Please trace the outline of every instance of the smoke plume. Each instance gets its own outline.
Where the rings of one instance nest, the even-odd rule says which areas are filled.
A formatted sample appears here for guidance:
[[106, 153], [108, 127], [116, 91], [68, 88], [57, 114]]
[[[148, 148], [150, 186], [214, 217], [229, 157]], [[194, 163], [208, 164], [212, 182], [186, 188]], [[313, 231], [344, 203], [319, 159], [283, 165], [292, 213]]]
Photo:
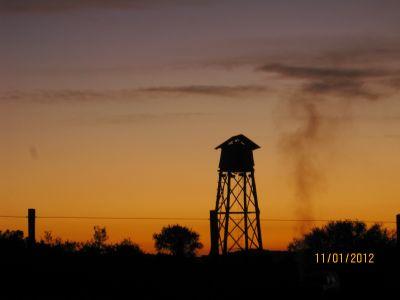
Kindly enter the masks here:
[[301, 66], [280, 64], [266, 64], [256, 70], [260, 71], [278, 74], [279, 79], [295, 79], [300, 84], [295, 87], [296, 97], [288, 96], [288, 109], [290, 120], [299, 120], [299, 125], [293, 132], [284, 134], [280, 141], [280, 148], [286, 160], [290, 163], [296, 203], [296, 217], [302, 220], [299, 224], [300, 233], [304, 233], [312, 225], [313, 213], [313, 201], [324, 180], [325, 174], [323, 165], [322, 154], [324, 148], [329, 148], [338, 128], [340, 120], [327, 116], [325, 108], [329, 108], [329, 112], [333, 111], [349, 116], [352, 105], [360, 101], [376, 101], [383, 96], [372, 89], [369, 83], [396, 77], [399, 71], [387, 70], [382, 68], [374, 69], [363, 69], [357, 68]]
[[318, 163], [318, 144], [320, 140], [321, 122], [321, 115], [318, 109], [318, 102], [306, 100], [300, 98], [296, 102], [293, 98], [289, 104], [296, 107], [296, 112], [299, 108], [304, 114], [300, 126], [296, 131], [282, 136], [280, 142], [280, 147], [284, 155], [290, 162], [295, 195], [297, 201], [296, 214], [298, 218], [305, 221], [299, 223], [300, 232], [304, 233], [307, 228], [312, 224], [313, 214], [312, 200], [320, 182], [323, 176], [322, 171]]

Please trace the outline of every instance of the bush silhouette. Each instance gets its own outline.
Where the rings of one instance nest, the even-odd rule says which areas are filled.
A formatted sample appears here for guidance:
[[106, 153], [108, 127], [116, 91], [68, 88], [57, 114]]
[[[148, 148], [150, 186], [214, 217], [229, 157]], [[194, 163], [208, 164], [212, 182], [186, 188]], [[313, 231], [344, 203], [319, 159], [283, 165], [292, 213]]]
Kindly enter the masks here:
[[138, 244], [134, 243], [129, 239], [125, 239], [120, 242], [114, 244], [109, 247], [109, 252], [110, 252], [115, 255], [120, 256], [125, 256], [123, 257], [141, 254], [143, 254], [143, 252], [140, 248]]
[[196, 250], [200, 249], [204, 246], [199, 242], [199, 234], [196, 232], [191, 230], [186, 227], [178, 225], [169, 225], [162, 228], [161, 232], [153, 235], [155, 242], [155, 247], [157, 251], [161, 253], [165, 251], [177, 257], [192, 256], [196, 255]]
[[394, 233], [390, 232], [379, 224], [375, 224], [368, 228], [364, 222], [358, 221], [333, 221], [321, 228], [316, 227], [306, 234], [300, 239], [295, 239], [288, 246], [288, 251], [315, 250], [319, 250], [323, 251], [332, 250], [354, 250], [358, 249], [362, 250], [371, 249], [380, 249], [395, 246], [395, 240]]
[[143, 252], [138, 244], [134, 243], [129, 239], [124, 239], [120, 242], [112, 243], [105, 243], [108, 239], [107, 231], [105, 227], [94, 226], [94, 230], [92, 238], [90, 241], [82, 242], [77, 242], [66, 240], [65, 241], [58, 237], [53, 237], [52, 232], [50, 231], [45, 231], [42, 239], [37, 244], [36, 250], [39, 250], [58, 255], [59, 254], [81, 254], [98, 256], [99, 255], [111, 255], [116, 257], [120, 256], [125, 257], [143, 254]]
[[19, 230], [6, 230], [4, 231], [0, 231], [0, 253], [5, 253], [17, 251], [20, 251], [24, 249], [26, 244], [24, 237], [23, 231]]
[[7, 243], [11, 244], [12, 243], [19, 244], [23, 244], [24, 242], [24, 236], [23, 231], [19, 230], [6, 230], [3, 232], [4, 231], [0, 231], [0, 242], [3, 243]]
[[81, 247], [81, 243], [67, 240], [63, 241], [60, 237], [53, 237], [52, 232], [50, 231], [46, 231], [44, 232], [44, 236], [36, 245], [37, 249], [41, 249], [48, 252], [55, 254], [77, 253], [80, 249]]

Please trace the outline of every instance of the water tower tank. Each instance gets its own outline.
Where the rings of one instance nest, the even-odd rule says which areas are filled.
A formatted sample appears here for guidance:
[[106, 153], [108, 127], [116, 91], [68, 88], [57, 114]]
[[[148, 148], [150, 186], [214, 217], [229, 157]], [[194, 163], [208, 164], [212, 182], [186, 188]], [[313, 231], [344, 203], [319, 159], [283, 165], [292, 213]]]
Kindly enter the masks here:
[[220, 171], [233, 172], [248, 172], [254, 169], [253, 150], [260, 148], [259, 146], [245, 136], [241, 134], [232, 137], [214, 149], [221, 149], [221, 152], [219, 166]]

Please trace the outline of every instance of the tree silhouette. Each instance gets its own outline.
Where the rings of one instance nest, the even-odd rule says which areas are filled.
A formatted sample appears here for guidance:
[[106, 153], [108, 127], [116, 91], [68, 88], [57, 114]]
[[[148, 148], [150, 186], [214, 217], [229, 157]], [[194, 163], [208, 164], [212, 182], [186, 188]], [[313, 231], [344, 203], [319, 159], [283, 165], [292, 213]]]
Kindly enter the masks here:
[[375, 224], [368, 228], [364, 222], [358, 221], [333, 221], [321, 228], [316, 227], [306, 234], [300, 239], [295, 239], [288, 246], [288, 251], [313, 250], [319, 250], [323, 251], [332, 250], [353, 250], [358, 249], [362, 250], [371, 249], [381, 249], [387, 247], [395, 246], [395, 240], [394, 233], [390, 232], [379, 224]]
[[190, 256], [194, 256], [197, 250], [202, 248], [203, 246], [199, 241], [199, 234], [196, 232], [191, 230], [186, 227], [178, 225], [169, 225], [162, 228], [161, 233], [152, 235], [155, 242], [155, 247], [158, 252], [166, 251], [175, 256], [179, 257]]
[[43, 243], [51, 245], [52, 243], [53, 245], [54, 239], [51, 231], [44, 231], [44, 235], [43, 240], [42, 238]]
[[91, 240], [83, 243], [80, 246], [80, 252], [89, 255], [99, 255], [106, 254], [111, 246], [112, 245], [107, 245], [106, 242], [108, 238], [107, 232], [105, 227], [95, 226], [94, 225], [93, 230], [94, 230], [93, 235]]
[[109, 237], [107, 235], [106, 228], [104, 227], [94, 226], [94, 230], [92, 242], [95, 247], [100, 248], [104, 248], [105, 244]]

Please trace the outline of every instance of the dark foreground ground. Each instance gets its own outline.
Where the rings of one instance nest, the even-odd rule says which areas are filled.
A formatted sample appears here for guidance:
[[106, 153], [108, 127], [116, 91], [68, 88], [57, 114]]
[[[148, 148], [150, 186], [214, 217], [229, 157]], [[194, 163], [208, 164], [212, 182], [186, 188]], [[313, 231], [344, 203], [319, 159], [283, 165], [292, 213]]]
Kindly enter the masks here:
[[359, 299], [366, 296], [374, 296], [378, 299], [397, 298], [389, 295], [400, 295], [399, 250], [393, 249], [384, 253], [376, 253], [375, 264], [334, 264], [316, 265], [312, 253], [263, 252], [245, 255], [241, 254], [234, 254], [228, 257], [180, 259], [167, 256], [146, 255], [120, 256], [39, 254], [34, 252], [16, 253], [8, 257], [1, 256], [0, 269], [0, 299], [203, 299], [282, 299], [290, 296], [308, 299], [339, 299], [348, 298]]

